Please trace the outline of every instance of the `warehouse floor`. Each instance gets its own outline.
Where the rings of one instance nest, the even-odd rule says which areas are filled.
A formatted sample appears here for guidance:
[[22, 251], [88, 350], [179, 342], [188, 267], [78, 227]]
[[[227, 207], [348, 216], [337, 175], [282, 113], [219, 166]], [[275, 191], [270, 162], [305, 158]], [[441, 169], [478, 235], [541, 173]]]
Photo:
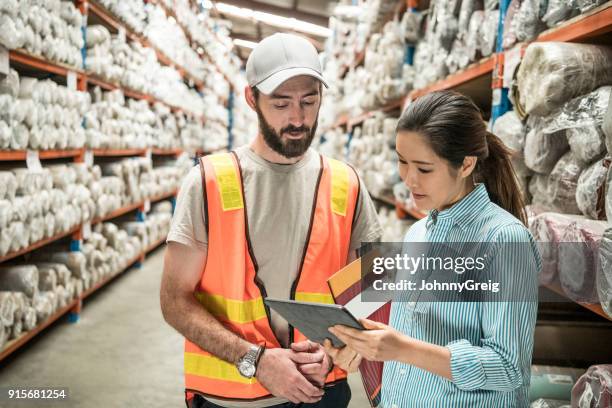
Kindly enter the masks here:
[[[147, 407], [183, 407], [182, 351], [182, 337], [165, 323], [161, 315], [159, 304], [159, 289], [163, 260], [163, 249], [158, 249], [149, 256], [141, 269], [134, 268], [117, 278], [86, 301], [78, 324], [69, 324], [65, 318], [39, 335], [0, 367], [0, 389], [4, 390], [10, 387], [69, 387], [69, 399], [60, 403], [49, 403], [44, 406], [78, 407], [83, 408], [140, 406]], [[353, 391], [351, 407], [360, 408], [369, 406], [358, 375], [352, 375], [349, 380]], [[22, 402], [4, 405], [6, 400], [0, 399], [0, 405], [19, 408], [39, 406], [35, 403], [30, 404]]]

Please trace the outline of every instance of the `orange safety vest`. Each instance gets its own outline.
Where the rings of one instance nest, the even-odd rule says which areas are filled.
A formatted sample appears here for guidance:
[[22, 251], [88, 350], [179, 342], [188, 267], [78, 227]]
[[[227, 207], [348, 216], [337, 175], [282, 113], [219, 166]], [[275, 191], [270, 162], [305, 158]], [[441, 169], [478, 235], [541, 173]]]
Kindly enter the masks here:
[[[239, 160], [234, 152], [210, 155], [200, 159], [207, 217], [208, 243], [207, 262], [194, 295], [205, 308], [230, 330], [253, 344], [264, 344], [268, 348], [278, 348], [280, 344], [271, 328], [269, 308], [262, 302], [267, 293], [257, 275], [258, 266], [250, 243], [247, 214]], [[323, 303], [335, 303], [326, 280], [345, 265], [348, 255], [353, 221], [359, 193], [359, 180], [354, 170], [342, 162], [320, 156], [321, 164], [307, 239], [300, 270], [291, 290], [291, 299]], [[186, 396], [189, 401], [195, 393], [218, 398], [252, 400], [272, 395], [255, 378], [249, 379], [241, 376], [233, 364], [218, 358], [185, 339], [184, 365]], [[326, 384], [346, 378], [346, 373], [336, 366], [326, 379]], [[301, 341], [306, 337], [290, 326], [290, 341]]]

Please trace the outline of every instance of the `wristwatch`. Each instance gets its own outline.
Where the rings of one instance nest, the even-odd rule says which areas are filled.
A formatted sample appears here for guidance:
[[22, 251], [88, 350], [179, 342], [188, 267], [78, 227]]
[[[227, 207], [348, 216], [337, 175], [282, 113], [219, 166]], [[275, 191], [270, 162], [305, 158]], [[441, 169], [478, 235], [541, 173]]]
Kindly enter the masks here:
[[236, 364], [237, 369], [242, 376], [248, 378], [252, 378], [256, 375], [257, 364], [261, 355], [266, 347], [262, 346], [258, 346], [252, 345], [246, 354], [240, 358]]

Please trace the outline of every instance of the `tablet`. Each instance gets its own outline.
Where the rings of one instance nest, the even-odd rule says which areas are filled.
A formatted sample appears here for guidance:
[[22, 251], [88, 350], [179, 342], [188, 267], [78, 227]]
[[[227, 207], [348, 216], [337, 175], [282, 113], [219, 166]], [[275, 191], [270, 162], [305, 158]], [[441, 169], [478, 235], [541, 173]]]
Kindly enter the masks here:
[[263, 301], [282, 316], [288, 323], [296, 328], [310, 340], [322, 344], [326, 338], [330, 339], [335, 347], [341, 347], [345, 344], [327, 329], [335, 325], [343, 325], [364, 331], [364, 328], [354, 316], [342, 305], [315, 303], [267, 298]]

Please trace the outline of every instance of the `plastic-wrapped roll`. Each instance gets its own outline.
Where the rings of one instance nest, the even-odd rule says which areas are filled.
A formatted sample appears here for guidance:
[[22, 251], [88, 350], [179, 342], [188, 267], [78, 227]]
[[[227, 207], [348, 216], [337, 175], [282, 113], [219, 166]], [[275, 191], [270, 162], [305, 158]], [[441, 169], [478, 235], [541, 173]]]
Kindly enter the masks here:
[[53, 314], [54, 310], [54, 299], [47, 295], [54, 292], [39, 292], [32, 298], [32, 307], [36, 310], [37, 322], [43, 322]]
[[485, 10], [484, 15], [483, 22], [480, 28], [480, 34], [478, 37], [478, 47], [482, 55], [486, 57], [490, 55], [494, 52], [496, 43], [497, 33], [497, 29], [499, 21], [499, 10]]
[[518, 152], [522, 152], [524, 148], [526, 132], [525, 127], [515, 111], [509, 111], [496, 120], [493, 126], [493, 133], [501, 139], [508, 148]]
[[481, 34], [480, 30], [484, 22], [484, 11], [480, 10], [475, 10], [472, 14], [470, 18], [469, 27], [466, 42], [466, 50], [470, 61], [476, 61], [479, 56], [479, 38]]
[[602, 130], [599, 126], [586, 126], [581, 128], [575, 128], [567, 129], [567, 137], [570, 148], [575, 155], [581, 160], [588, 163], [604, 155], [606, 151], [605, 140]]
[[0, 325], [3, 327], [8, 327], [12, 325], [14, 321], [14, 316], [16, 308], [15, 300], [12, 292], [8, 291], [0, 291]]
[[552, 206], [559, 211], [563, 213], [574, 214], [578, 214], [581, 212], [576, 201], [576, 193], [579, 176], [585, 170], [585, 164], [577, 159], [572, 152], [568, 152], [558, 162], [553, 169], [549, 177], [548, 191]]
[[11, 129], [7, 123], [2, 120], [0, 120], [0, 149], [7, 149], [10, 147], [10, 143], [12, 138], [12, 133]]
[[597, 271], [597, 290], [599, 299], [603, 310], [606, 312], [608, 316], [612, 317], [612, 227], [608, 227], [604, 232], [599, 249], [599, 261], [601, 266]]
[[57, 286], [57, 274], [55, 268], [50, 267], [38, 266], [39, 272], [39, 285], [38, 287], [40, 291], [50, 291], [54, 290]]
[[569, 147], [564, 130], [552, 133], [548, 133], [543, 131], [545, 125], [546, 119], [530, 116], [528, 123], [529, 130], [525, 138], [524, 157], [526, 166], [538, 173], [549, 174], [552, 170], [560, 158], [568, 151]]
[[82, 277], [87, 273], [86, 266], [86, 257], [80, 252], [41, 252], [35, 254], [34, 258], [39, 261], [47, 262], [60, 263], [64, 264], [71, 272], [74, 277]]
[[545, 212], [534, 217], [530, 224], [529, 228], [540, 249], [542, 260], [542, 269], [539, 278], [540, 283], [546, 285], [550, 284], [556, 280], [558, 273], [559, 243], [563, 242], [563, 235], [566, 228], [572, 223], [583, 218], [579, 216], [571, 216], [557, 213]]
[[162, 201], [152, 206], [152, 212], [155, 213], [165, 213], [172, 214], [172, 203], [169, 201]]
[[606, 178], [605, 201], [605, 211], [607, 220], [612, 220], [612, 165], [611, 167], [608, 171], [607, 180]]
[[569, 19], [575, 12], [574, 2], [570, 2], [566, 0], [548, 0], [548, 3], [546, 12], [542, 19], [542, 21], [546, 23], [548, 27], [552, 27], [563, 21]]
[[6, 228], [0, 228], [0, 256], [4, 256], [5, 255], [10, 251], [11, 247], [13, 234], [12, 233], [12, 227], [11, 229], [10, 226]]
[[575, 97], [586, 94], [604, 85], [612, 85], [612, 72], [609, 68], [612, 64], [612, 50], [608, 47], [572, 43], [552, 42], [539, 42], [529, 44], [517, 74], [518, 88], [520, 96], [519, 101], [527, 114], [546, 116], [569, 100]]
[[21, 124], [15, 124], [12, 129], [12, 135], [10, 147], [14, 150], [25, 150], [28, 145], [30, 133], [28, 129], [25, 125]]
[[0, 290], [5, 291], [16, 291], [25, 293], [28, 297], [32, 297], [37, 292], [39, 281], [38, 269], [33, 265], [21, 265], [19, 266], [12, 266], [0, 267]]
[[585, 374], [578, 379], [572, 390], [572, 407], [608, 407], [612, 406], [612, 365], [595, 365], [590, 367]]
[[0, 199], [0, 229], [7, 228], [13, 217], [13, 207], [10, 201]]
[[23, 329], [26, 331], [30, 331], [32, 330], [36, 327], [37, 319], [36, 311], [32, 306], [28, 305], [25, 309], [22, 317]]
[[53, 292], [54, 292], [57, 298], [57, 309], [65, 307], [68, 303], [70, 299], [68, 297], [68, 293], [65, 288], [61, 285], [58, 285]]
[[601, 127], [612, 93], [612, 86], [602, 86], [595, 90], [584, 95], [581, 95], [566, 102], [555, 114], [550, 116], [544, 125], [544, 130], [548, 133], [554, 132], [563, 129], [567, 129], [589, 127]]
[[604, 160], [599, 160], [583, 171], [578, 180], [576, 192], [576, 202], [581, 212], [586, 216], [595, 219], [605, 219], [605, 209], [597, 205], [604, 196], [604, 188], [607, 176], [608, 169], [604, 164]]
[[29, 230], [25, 228], [24, 222], [13, 222], [10, 226], [10, 232], [12, 236], [12, 240], [10, 249], [12, 252], [17, 251], [24, 248], [28, 246], [29, 242]]
[[571, 223], [566, 228], [561, 239], [563, 243], [559, 247], [559, 256], [558, 267], [561, 286], [568, 297], [575, 301], [591, 303], [599, 303], [596, 285], [596, 276], [597, 270], [600, 266], [599, 261], [599, 246], [604, 232], [608, 224], [604, 221], [597, 221], [582, 219]]
[[21, 319], [15, 321], [11, 329], [11, 333], [10, 334], [9, 339], [14, 339], [18, 338], [21, 334], [23, 330], [23, 323]]
[[9, 72], [7, 76], [0, 80], [0, 94], [8, 94], [15, 98], [19, 95], [19, 90], [20, 82], [18, 73], [13, 69], [9, 69]]
[[576, 0], [576, 5], [579, 9], [581, 13], [585, 13], [590, 10], [600, 5], [605, 3], [607, 0]]
[[540, 0], [523, 0], [520, 5], [511, 24], [516, 36], [516, 39], [521, 42], [533, 40], [545, 27], [540, 18]]
[[0, 171], [0, 199], [5, 199], [12, 200], [15, 198], [17, 187], [17, 182], [15, 177], [12, 172], [4, 171]]
[[17, 194], [23, 196], [36, 194], [42, 186], [41, 180], [38, 173], [27, 169], [12, 169], [14, 175], [17, 183]]
[[22, 292], [13, 292], [12, 294], [16, 305], [14, 317], [14, 321], [21, 320], [25, 311], [26, 307], [30, 304], [28, 297]]

